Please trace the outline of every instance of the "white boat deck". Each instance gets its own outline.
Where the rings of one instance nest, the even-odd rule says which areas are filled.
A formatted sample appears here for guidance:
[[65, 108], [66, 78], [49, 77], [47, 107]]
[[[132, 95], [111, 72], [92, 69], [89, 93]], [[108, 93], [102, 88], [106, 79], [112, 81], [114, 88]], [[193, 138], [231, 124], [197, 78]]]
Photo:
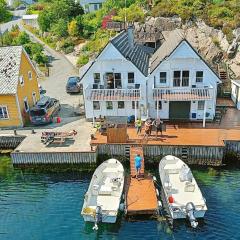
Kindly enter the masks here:
[[194, 204], [197, 208], [198, 205], [204, 205], [205, 203], [202, 197], [202, 195], [197, 185], [195, 180], [192, 181], [191, 185], [194, 186], [194, 191], [185, 191], [185, 187], [187, 182], [185, 180], [184, 182], [180, 181], [180, 179], [179, 174], [169, 174], [169, 179], [172, 186], [171, 192], [174, 199], [174, 204], [173, 202], [172, 206], [180, 206], [184, 205], [184, 206], [189, 202], [194, 202]]

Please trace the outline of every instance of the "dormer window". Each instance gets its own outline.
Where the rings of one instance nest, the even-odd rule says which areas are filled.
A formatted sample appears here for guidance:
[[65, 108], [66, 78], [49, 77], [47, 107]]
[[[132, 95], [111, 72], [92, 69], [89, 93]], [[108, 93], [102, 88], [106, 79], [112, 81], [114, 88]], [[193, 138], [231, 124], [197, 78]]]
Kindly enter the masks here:
[[203, 71], [197, 71], [196, 74], [196, 83], [202, 83], [203, 81]]
[[24, 83], [24, 79], [22, 74], [19, 78], [20, 83], [23, 87]]

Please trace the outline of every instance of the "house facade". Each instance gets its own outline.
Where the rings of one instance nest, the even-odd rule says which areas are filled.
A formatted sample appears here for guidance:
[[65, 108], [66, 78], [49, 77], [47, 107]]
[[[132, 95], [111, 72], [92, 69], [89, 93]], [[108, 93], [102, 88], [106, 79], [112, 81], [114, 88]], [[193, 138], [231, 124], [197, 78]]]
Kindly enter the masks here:
[[0, 127], [21, 127], [25, 125], [29, 120], [29, 110], [40, 98], [39, 87], [38, 89], [37, 73], [30, 59], [22, 46], [13, 46], [9, 47], [1, 47], [0, 50]]
[[[82, 81], [84, 90], [86, 118], [92, 118], [102, 116], [128, 116], [132, 115], [145, 119], [149, 117], [167, 119], [204, 120], [204, 125], [206, 119], [213, 120], [215, 113], [217, 86], [221, 81], [215, 73], [183, 36], [179, 30], [173, 31], [171, 34], [153, 55], [148, 48], [134, 42], [133, 36], [130, 28], [126, 31], [121, 33], [111, 40], [105, 48], [95, 60], [82, 70]], [[116, 84], [109, 84], [113, 81]]]
[[231, 83], [231, 87], [232, 91], [231, 89], [232, 93], [231, 91], [231, 97], [236, 106], [239, 111], [240, 109], [240, 80], [232, 80]]
[[86, 13], [87, 13], [91, 12], [96, 11], [102, 8], [103, 1], [104, 2], [106, 1], [104, 0], [80, 0], [80, 3]]

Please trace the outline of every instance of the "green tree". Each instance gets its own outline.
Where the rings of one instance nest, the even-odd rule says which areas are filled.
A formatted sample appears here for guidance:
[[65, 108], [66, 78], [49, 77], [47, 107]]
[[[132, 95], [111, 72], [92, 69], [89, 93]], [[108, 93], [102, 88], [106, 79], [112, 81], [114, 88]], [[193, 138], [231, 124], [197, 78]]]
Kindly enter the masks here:
[[38, 23], [41, 30], [41, 31], [46, 32], [50, 30], [51, 24], [53, 21], [53, 17], [51, 13], [47, 10], [45, 10], [41, 12], [40, 13], [38, 17]]
[[10, 20], [12, 16], [11, 14], [7, 9], [7, 5], [5, 1], [6, 0], [0, 0], [0, 23], [6, 22]]
[[78, 35], [79, 31], [78, 33], [78, 28], [77, 21], [76, 20], [72, 20], [68, 25], [68, 33], [69, 35], [74, 37]]
[[51, 30], [56, 36], [60, 38], [61, 37], [66, 37], [68, 35], [67, 26], [67, 22], [63, 19], [59, 19], [53, 26], [52, 24]]
[[22, 45], [26, 44], [30, 42], [30, 38], [28, 34], [25, 32], [21, 32], [18, 36], [14, 41], [15, 44], [18, 45]]

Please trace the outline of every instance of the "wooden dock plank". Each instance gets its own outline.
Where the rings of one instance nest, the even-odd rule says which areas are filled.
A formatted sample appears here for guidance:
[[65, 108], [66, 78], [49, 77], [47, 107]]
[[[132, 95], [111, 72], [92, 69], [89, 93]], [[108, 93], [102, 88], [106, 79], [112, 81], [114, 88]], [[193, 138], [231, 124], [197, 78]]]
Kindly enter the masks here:
[[126, 203], [127, 215], [129, 215], [151, 214], [151, 215], [155, 214], [158, 207], [158, 202], [155, 188], [152, 177], [147, 177], [144, 179], [138, 180], [134, 178], [130, 178], [129, 181], [129, 187], [127, 193], [127, 199]]
[[131, 146], [130, 151], [130, 168], [131, 176], [135, 176], [136, 175], [135, 162], [135, 158], [138, 153], [142, 158], [143, 160], [142, 159], [142, 164], [140, 172], [141, 173], [139, 174], [144, 176], [144, 163], [143, 148], [141, 147]]

